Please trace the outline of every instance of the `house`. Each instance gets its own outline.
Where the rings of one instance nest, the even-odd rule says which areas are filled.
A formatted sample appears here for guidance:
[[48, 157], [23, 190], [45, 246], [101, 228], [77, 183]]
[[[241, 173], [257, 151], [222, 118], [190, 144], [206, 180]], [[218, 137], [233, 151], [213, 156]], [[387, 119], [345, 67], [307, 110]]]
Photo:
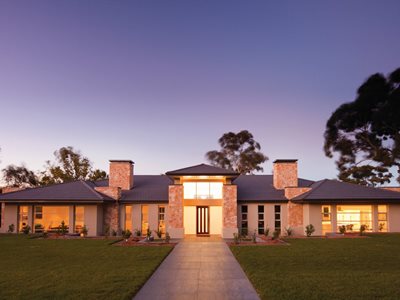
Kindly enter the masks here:
[[89, 236], [98, 236], [110, 231], [139, 230], [144, 236], [148, 229], [168, 231], [172, 238], [181, 238], [186, 234], [209, 235], [220, 235], [225, 238], [232, 238], [237, 231], [262, 234], [267, 227], [272, 231], [290, 226], [295, 234], [303, 235], [305, 226], [312, 223], [315, 228], [315, 235], [323, 235], [329, 232], [337, 232], [339, 227], [345, 225], [348, 230], [358, 231], [361, 225], [366, 225], [368, 230], [374, 232], [400, 232], [400, 188], [386, 189], [367, 187], [331, 180], [314, 181], [298, 178], [298, 169], [297, 160], [275, 160], [273, 167], [273, 175], [240, 175], [232, 171], [204, 164], [193, 166], [168, 172], [164, 175], [134, 175], [134, 163], [129, 160], [110, 160], [109, 180], [95, 181], [78, 181], [23, 190], [0, 194], [1, 212], [0, 232], [6, 233], [12, 223], [18, 233], [25, 226], [29, 225], [33, 232], [56, 231], [63, 220], [70, 233], [79, 233], [85, 225]]

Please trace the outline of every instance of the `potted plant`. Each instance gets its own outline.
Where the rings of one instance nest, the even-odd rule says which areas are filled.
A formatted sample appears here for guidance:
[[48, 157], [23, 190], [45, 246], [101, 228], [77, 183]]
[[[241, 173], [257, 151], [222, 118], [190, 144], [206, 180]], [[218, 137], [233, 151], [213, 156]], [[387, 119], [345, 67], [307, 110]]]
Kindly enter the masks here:
[[339, 225], [339, 230], [340, 234], [344, 235], [346, 232], [346, 226], [345, 225], [341, 225], [340, 227]]
[[13, 233], [15, 229], [15, 225], [14, 224], [10, 224], [8, 227], [8, 233]]
[[315, 232], [315, 228], [314, 225], [310, 224], [308, 225], [307, 225], [305, 230], [307, 237], [309, 237]]
[[124, 233], [122, 233], [126, 243], [127, 241], [128, 243], [128, 240], [131, 236], [132, 234], [130, 230], [128, 229], [126, 230], [122, 232]]
[[146, 240], [148, 241], [152, 241], [153, 239], [151, 232], [150, 227], [148, 227], [146, 233]]
[[86, 225], [84, 225], [81, 230], [81, 237], [86, 237], [88, 234], [88, 227], [87, 229]]

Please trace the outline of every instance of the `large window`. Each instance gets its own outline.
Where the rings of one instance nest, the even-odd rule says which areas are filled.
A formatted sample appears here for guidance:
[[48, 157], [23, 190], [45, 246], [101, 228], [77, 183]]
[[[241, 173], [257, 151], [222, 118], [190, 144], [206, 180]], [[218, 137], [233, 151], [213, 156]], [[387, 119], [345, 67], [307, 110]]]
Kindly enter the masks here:
[[281, 230], [281, 205], [275, 205], [274, 207], [275, 223], [275, 230]]
[[241, 228], [240, 233], [243, 235], [247, 235], [248, 233], [248, 206], [246, 205], [242, 205], [241, 208]]
[[388, 231], [387, 224], [387, 206], [385, 205], [378, 205], [378, 228], [380, 232], [386, 232]]
[[258, 208], [258, 234], [264, 234], [264, 205], [259, 205]]
[[149, 227], [148, 218], [148, 205], [142, 205], [141, 208], [141, 227], [142, 235], [146, 235], [147, 231]]
[[75, 220], [75, 233], [81, 233], [82, 229], [84, 225], [84, 206], [75, 206], [75, 212], [74, 210]]
[[158, 227], [164, 235], [165, 231], [165, 206], [159, 206], [158, 209]]
[[63, 220], [68, 229], [69, 223], [69, 206], [35, 206], [34, 221], [34, 228], [35, 232], [40, 232], [44, 231], [53, 232], [57, 231], [60, 227]]
[[337, 227], [345, 226], [347, 232], [355, 231], [359, 231], [361, 225], [366, 225], [366, 230], [372, 230], [372, 210], [371, 206], [365, 205], [345, 205], [341, 206], [337, 206]]
[[322, 214], [322, 234], [324, 235], [327, 233], [332, 231], [331, 220], [331, 207], [329, 206], [322, 206], [321, 212]]
[[132, 233], [132, 206], [130, 205], [126, 205], [125, 208], [125, 224], [124, 229], [126, 230], [130, 230]]
[[184, 191], [184, 199], [221, 199], [223, 198], [222, 194], [223, 184], [222, 182], [185, 182], [183, 183]]
[[28, 206], [19, 206], [18, 216], [19, 222], [19, 224], [18, 231], [22, 231], [23, 228], [28, 225], [28, 210], [29, 210]]

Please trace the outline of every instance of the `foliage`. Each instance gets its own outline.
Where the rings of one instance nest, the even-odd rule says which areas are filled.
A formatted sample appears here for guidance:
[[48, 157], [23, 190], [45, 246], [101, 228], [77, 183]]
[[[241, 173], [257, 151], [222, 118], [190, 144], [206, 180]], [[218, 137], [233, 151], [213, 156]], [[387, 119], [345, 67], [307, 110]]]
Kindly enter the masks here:
[[59, 226], [60, 232], [60, 234], [64, 236], [67, 232], [68, 234], [68, 228], [65, 223], [64, 220], [60, 223], [62, 224]]
[[28, 234], [30, 233], [31, 229], [32, 228], [28, 225], [26, 225], [22, 228], [22, 232], [27, 235]]
[[139, 237], [141, 236], [141, 231], [139, 229], [135, 229], [134, 231], [136, 236]]
[[242, 174], [250, 174], [256, 171], [263, 171], [263, 169], [260, 165], [269, 159], [260, 151], [261, 147], [259, 143], [255, 141], [252, 134], [248, 130], [243, 130], [237, 133], [229, 132], [224, 134], [218, 141], [218, 142], [221, 147], [220, 151], [214, 150], [206, 153], [206, 157], [211, 164], [228, 170], [232, 170]]
[[346, 231], [353, 231], [354, 224], [349, 224], [345, 225], [346, 227]]
[[293, 232], [293, 228], [289, 226], [288, 225], [285, 229], [286, 235], [288, 236], [292, 236]]
[[345, 234], [346, 232], [346, 226], [345, 225], [341, 225], [340, 227], [339, 225], [339, 231], [341, 234]]
[[233, 233], [233, 237], [234, 241], [235, 244], [239, 244], [240, 242], [240, 237], [239, 233]]
[[280, 236], [281, 232], [279, 229], [275, 229], [272, 235], [272, 239], [274, 240], [278, 240]]
[[264, 234], [267, 238], [269, 235], [269, 231], [270, 231], [269, 227], [266, 227], [264, 231]]
[[168, 243], [170, 242], [170, 236], [169, 232], [166, 232], [165, 237], [165, 242]]
[[86, 237], [88, 235], [88, 231], [89, 231], [86, 225], [84, 225], [81, 230], [81, 233]]
[[108, 235], [109, 237], [111, 232], [110, 224], [109, 226], [108, 224], [104, 226], [104, 234], [107, 239]]
[[246, 237], [248, 234], [248, 228], [240, 228], [240, 236], [242, 237]]
[[150, 240], [151, 234], [150, 226], [149, 228], [148, 226], [146, 233], [146, 239], [149, 240]]
[[385, 228], [385, 223], [379, 223], [379, 231], [383, 231]]
[[367, 230], [368, 226], [364, 224], [363, 223], [360, 227], [360, 235], [362, 236], [366, 230]]
[[381, 74], [375, 74], [369, 77], [358, 89], [356, 99], [352, 102], [343, 104], [332, 114], [327, 123], [324, 136], [325, 140], [324, 148], [326, 156], [331, 158], [336, 157], [336, 164], [339, 171], [338, 178], [343, 181], [373, 186], [390, 182], [392, 175], [390, 168], [395, 167], [398, 171], [397, 181], [400, 183], [400, 68], [390, 74], [387, 78]]
[[315, 232], [315, 228], [314, 225], [310, 224], [306, 226], [306, 228], [305, 232], [307, 236], [308, 237], [309, 237]]
[[19, 166], [12, 165], [8, 165], [7, 167], [2, 170], [4, 181], [6, 182], [7, 186], [20, 187], [34, 187], [38, 185], [39, 185], [39, 180], [35, 173], [23, 165]]
[[117, 236], [117, 231], [113, 229], [112, 228], [111, 235], [113, 236]]
[[252, 235], [252, 242], [255, 243], [256, 243], [256, 231], [255, 229]]
[[125, 237], [123, 238], [127, 240], [128, 239], [131, 237], [132, 233], [129, 229], [122, 231], [122, 236]]
[[106, 178], [106, 172], [99, 170], [93, 170], [92, 164], [90, 160], [72, 147], [68, 146], [69, 147], [63, 147], [54, 152], [55, 160], [54, 162], [46, 161], [46, 170], [42, 173], [41, 184], [43, 185], [81, 180], [97, 180]]
[[162, 231], [161, 228], [157, 228], [159, 229], [155, 231], [157, 236], [157, 237], [161, 239], [162, 235]]
[[13, 233], [15, 230], [15, 225], [14, 224], [10, 224], [8, 227], [8, 233]]

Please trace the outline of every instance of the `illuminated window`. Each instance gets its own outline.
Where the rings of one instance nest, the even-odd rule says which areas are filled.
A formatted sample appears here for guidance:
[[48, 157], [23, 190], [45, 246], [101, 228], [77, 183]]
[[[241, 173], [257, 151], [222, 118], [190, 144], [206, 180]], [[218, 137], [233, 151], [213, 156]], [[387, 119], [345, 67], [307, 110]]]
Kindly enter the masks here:
[[259, 205], [258, 208], [258, 234], [264, 234], [264, 205]]
[[276, 205], [274, 206], [275, 222], [275, 230], [281, 230], [281, 207], [280, 205]]
[[385, 205], [378, 205], [378, 228], [380, 232], [387, 232], [388, 230], [387, 225], [387, 206]]
[[222, 182], [185, 182], [183, 183], [184, 191], [184, 199], [221, 199], [223, 198], [222, 194], [223, 184]]
[[21, 231], [22, 231], [23, 228], [28, 225], [28, 206], [20, 206], [19, 209], [19, 216], [18, 214], [19, 221], [19, 225], [18, 230]]
[[162, 233], [165, 233], [165, 207], [163, 206], [159, 206], [158, 209], [158, 225], [159, 231], [160, 229]]
[[75, 222], [75, 233], [81, 233], [81, 231], [84, 225], [84, 206], [75, 206], [74, 210]]
[[345, 205], [341, 206], [337, 206], [337, 226], [339, 227], [344, 225], [347, 232], [355, 231], [359, 231], [361, 225], [366, 225], [366, 230], [371, 232], [372, 228], [372, 210], [371, 206], [365, 205]]
[[34, 223], [34, 228], [35, 232], [43, 232], [41, 231], [56, 232], [59, 228], [63, 220], [68, 230], [69, 222], [69, 206], [35, 206]]
[[331, 232], [332, 231], [331, 220], [331, 207], [329, 206], [322, 206], [321, 212], [322, 214], [322, 233], [324, 236], [327, 232]]
[[125, 225], [124, 229], [126, 230], [130, 230], [132, 233], [132, 206], [130, 205], [126, 205], [125, 208]]
[[241, 208], [241, 234], [243, 235], [247, 235], [248, 233], [248, 206], [246, 205], [242, 205]]
[[148, 218], [148, 205], [142, 205], [141, 208], [141, 227], [142, 235], [146, 235], [147, 231], [149, 227]]

